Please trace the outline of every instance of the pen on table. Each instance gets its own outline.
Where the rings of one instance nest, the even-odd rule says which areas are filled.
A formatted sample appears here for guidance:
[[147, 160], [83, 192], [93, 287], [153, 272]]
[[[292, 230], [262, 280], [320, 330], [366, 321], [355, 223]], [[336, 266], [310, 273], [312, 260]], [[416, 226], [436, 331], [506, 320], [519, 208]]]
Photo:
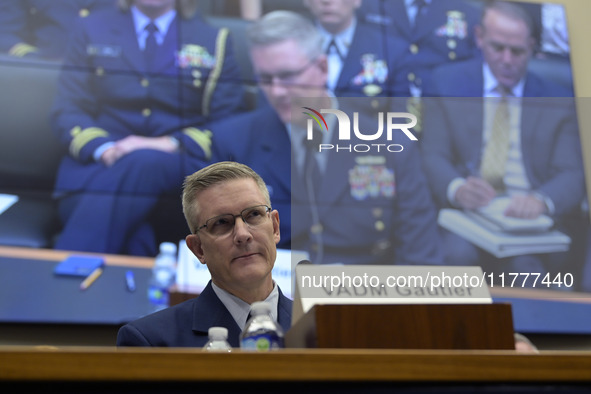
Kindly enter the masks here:
[[97, 268], [87, 277], [84, 280], [80, 285], [80, 289], [82, 290], [86, 290], [102, 273], [103, 272], [103, 268], [98, 267], [100, 268]]
[[126, 281], [127, 289], [131, 292], [135, 291], [136, 287], [135, 282], [134, 275], [133, 271], [129, 270], [128, 270], [125, 277]]

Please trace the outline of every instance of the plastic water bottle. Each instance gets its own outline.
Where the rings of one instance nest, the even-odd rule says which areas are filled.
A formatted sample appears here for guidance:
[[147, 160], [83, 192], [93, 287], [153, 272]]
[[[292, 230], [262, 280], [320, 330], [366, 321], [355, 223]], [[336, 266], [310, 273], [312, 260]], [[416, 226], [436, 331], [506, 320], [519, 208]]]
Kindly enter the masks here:
[[251, 305], [251, 316], [240, 336], [240, 345], [241, 349], [249, 351], [257, 351], [261, 352], [284, 348], [284, 334], [283, 330], [279, 324], [273, 320], [270, 314], [271, 310], [271, 304], [267, 302], [256, 302]]
[[153, 311], [157, 311], [168, 307], [169, 303], [169, 288], [175, 283], [177, 256], [177, 248], [176, 244], [169, 242], [163, 242], [160, 246], [159, 254], [156, 256], [152, 273], [148, 286], [148, 298], [153, 307]]
[[206, 351], [219, 352], [231, 352], [232, 349], [231, 346], [227, 340], [228, 334], [227, 328], [223, 327], [211, 327], [208, 331], [209, 340], [202, 349]]

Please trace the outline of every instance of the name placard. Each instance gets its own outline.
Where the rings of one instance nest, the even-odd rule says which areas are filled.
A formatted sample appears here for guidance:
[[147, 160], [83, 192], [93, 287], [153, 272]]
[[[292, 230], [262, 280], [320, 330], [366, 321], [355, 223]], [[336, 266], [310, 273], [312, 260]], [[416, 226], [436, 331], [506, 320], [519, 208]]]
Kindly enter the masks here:
[[326, 265], [298, 264], [295, 269], [296, 281], [292, 325], [316, 304], [491, 304], [492, 300], [485, 276], [480, 266], [415, 266], [351, 265]]

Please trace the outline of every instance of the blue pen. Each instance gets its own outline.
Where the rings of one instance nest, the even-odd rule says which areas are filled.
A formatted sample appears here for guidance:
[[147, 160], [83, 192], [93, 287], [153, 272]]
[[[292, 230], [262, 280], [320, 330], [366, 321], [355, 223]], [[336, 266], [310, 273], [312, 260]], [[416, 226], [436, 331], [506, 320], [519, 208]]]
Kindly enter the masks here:
[[136, 287], [135, 282], [134, 275], [133, 271], [129, 270], [128, 270], [125, 277], [126, 281], [127, 289], [131, 292], [135, 291]]

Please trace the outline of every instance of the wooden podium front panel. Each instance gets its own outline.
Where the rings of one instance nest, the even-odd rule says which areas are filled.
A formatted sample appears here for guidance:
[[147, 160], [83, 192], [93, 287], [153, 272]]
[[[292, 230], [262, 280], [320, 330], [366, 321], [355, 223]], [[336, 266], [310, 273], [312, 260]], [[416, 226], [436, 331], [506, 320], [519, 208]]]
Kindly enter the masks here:
[[[305, 393], [369, 393], [373, 383], [391, 383], [377, 392], [400, 392], [409, 383], [416, 383], [414, 393], [451, 393], [447, 390], [424, 391], [425, 383], [439, 384], [450, 383], [503, 383], [494, 391], [482, 386], [473, 386], [473, 390], [450, 391], [468, 393], [485, 391], [489, 394], [515, 392], [520, 393], [551, 392], [541, 385], [545, 382], [561, 393], [580, 393], [589, 391], [564, 391], [563, 384], [577, 382], [591, 386], [591, 352], [542, 352], [536, 355], [504, 350], [484, 351], [436, 350], [333, 349], [286, 349], [265, 353], [244, 352], [237, 348], [231, 353], [204, 352], [200, 349], [186, 348], [40, 347], [0, 347], [0, 385], [4, 388], [12, 382], [21, 387], [3, 392], [27, 392], [26, 388], [35, 388], [34, 392], [48, 392], [54, 386], [59, 393], [64, 393], [64, 383], [74, 383], [69, 392], [139, 393], [164, 392], [188, 393], [205, 392], [204, 385], [214, 382], [211, 392], [242, 392], [256, 387], [253, 383], [260, 382], [260, 392], [271, 392], [271, 388], [289, 392], [305, 389]], [[505, 383], [527, 383], [540, 386], [535, 390], [510, 390]], [[294, 386], [294, 382], [308, 382], [306, 387]], [[174, 390], [180, 383], [184, 383], [184, 390]], [[356, 381], [363, 386], [352, 386]], [[343, 389], [328, 391], [332, 387]], [[317, 385], [324, 381], [329, 385]], [[269, 386], [274, 382], [282, 385]]]
[[514, 349], [513, 325], [510, 304], [502, 304], [424, 305], [316, 305], [301, 318], [286, 334], [286, 347], [392, 349], [478, 349], [482, 350], [501, 349]]

